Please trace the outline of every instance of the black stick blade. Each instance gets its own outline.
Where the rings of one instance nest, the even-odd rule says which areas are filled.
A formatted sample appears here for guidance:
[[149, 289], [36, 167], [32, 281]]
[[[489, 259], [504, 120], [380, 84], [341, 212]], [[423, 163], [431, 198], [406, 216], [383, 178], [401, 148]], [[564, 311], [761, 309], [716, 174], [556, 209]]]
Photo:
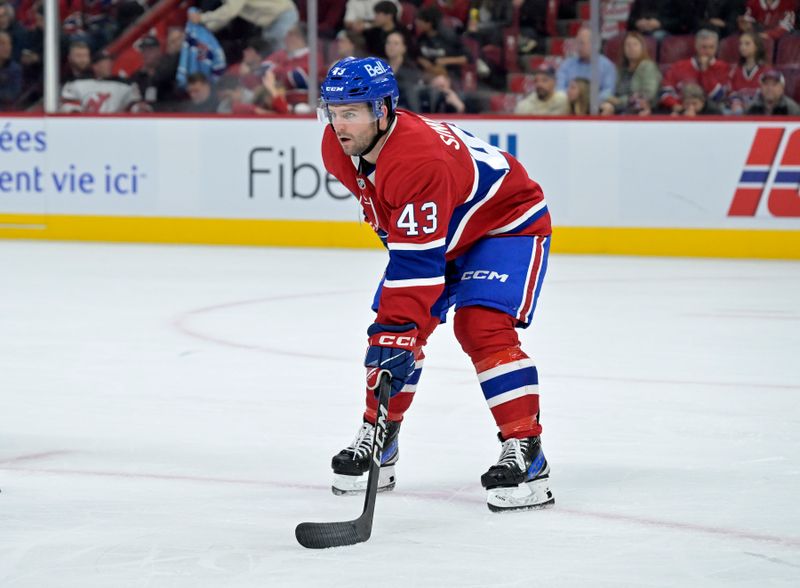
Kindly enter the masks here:
[[306, 548], [317, 549], [351, 545], [367, 541], [371, 536], [374, 511], [380, 472], [381, 461], [388, 419], [388, 409], [391, 387], [391, 379], [389, 375], [383, 374], [380, 379], [378, 405], [378, 415], [372, 449], [372, 459], [370, 463], [364, 506], [361, 516], [357, 519], [349, 521], [322, 523], [305, 522], [298, 525], [295, 531], [297, 541]]
[[295, 534], [298, 542], [304, 547], [312, 549], [320, 549], [351, 545], [367, 541], [370, 536], [371, 529], [365, 529], [355, 521], [320, 523], [307, 522], [301, 523], [296, 527]]

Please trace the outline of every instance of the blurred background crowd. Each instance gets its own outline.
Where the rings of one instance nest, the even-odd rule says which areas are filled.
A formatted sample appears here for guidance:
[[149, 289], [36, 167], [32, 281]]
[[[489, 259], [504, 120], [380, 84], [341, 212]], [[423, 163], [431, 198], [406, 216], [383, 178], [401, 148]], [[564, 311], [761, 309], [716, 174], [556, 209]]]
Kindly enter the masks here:
[[[173, 112], [266, 115], [312, 112], [307, 88], [319, 80], [310, 80], [306, 0], [59, 0], [61, 31], [61, 111], [70, 113]], [[386, 59], [395, 71], [401, 90], [401, 107], [424, 113], [495, 113], [569, 116], [589, 114], [592, 38], [589, 0], [321, 0], [318, 5], [319, 73], [322, 77], [333, 62], [345, 56], [375, 55]], [[605, 115], [800, 115], [800, 34], [794, 29], [800, 13], [799, 0], [600, 0], [599, 113]], [[43, 80], [44, 13], [42, 0], [0, 0], [0, 111], [41, 111]]]

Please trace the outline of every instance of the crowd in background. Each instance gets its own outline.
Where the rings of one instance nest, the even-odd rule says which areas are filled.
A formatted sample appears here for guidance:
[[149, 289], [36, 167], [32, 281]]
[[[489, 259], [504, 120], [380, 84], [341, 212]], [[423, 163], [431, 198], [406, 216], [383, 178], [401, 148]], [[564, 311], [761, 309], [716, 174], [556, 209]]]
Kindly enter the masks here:
[[[146, 29], [131, 47], [109, 52], [115, 40], [154, 10], [155, 0], [60, 0], [62, 57], [60, 109], [65, 112], [176, 112], [232, 114], [309, 113], [309, 78], [306, 0], [203, 0], [178, 4]], [[388, 60], [401, 88], [401, 107], [424, 113], [466, 113], [499, 112], [538, 115], [588, 115], [592, 34], [587, 26], [588, 0], [328, 0], [318, 2], [319, 75], [341, 57], [375, 55]], [[602, 53], [598, 58], [600, 113], [607, 116], [665, 114], [680, 116], [724, 114], [800, 115], [800, 35], [794, 30], [800, 7], [799, 0], [601, 0]], [[0, 110], [42, 110], [44, 16], [42, 0], [0, 0]]]

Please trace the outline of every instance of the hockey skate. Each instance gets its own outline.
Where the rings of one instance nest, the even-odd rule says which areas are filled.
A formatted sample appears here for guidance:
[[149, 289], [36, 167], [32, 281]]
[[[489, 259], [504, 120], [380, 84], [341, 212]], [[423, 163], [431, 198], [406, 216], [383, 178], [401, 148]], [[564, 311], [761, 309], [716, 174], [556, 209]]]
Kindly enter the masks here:
[[487, 502], [488, 508], [494, 512], [503, 512], [515, 510], [524, 510], [545, 508], [554, 504], [555, 500], [549, 486], [549, 466], [542, 451], [539, 437], [529, 437], [524, 439], [513, 438], [503, 441], [501, 453], [497, 463], [481, 476], [481, 483], [488, 491]]
[[[336, 495], [345, 495], [362, 493], [366, 491], [375, 427], [365, 420], [352, 443], [332, 458], [332, 466], [334, 474], [332, 492]], [[396, 480], [394, 467], [399, 458], [398, 447], [398, 436], [401, 423], [389, 421], [387, 427], [386, 438], [384, 442], [378, 486], [379, 492], [392, 490], [395, 486]]]

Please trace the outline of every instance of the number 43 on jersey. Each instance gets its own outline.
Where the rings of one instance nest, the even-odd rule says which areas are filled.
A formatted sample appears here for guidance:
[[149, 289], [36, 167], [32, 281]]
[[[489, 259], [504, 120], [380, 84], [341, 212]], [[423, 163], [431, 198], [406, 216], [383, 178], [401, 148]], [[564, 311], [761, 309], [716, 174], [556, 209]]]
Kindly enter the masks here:
[[436, 202], [426, 202], [422, 204], [416, 203], [410, 203], [405, 206], [398, 219], [396, 224], [398, 229], [405, 230], [407, 236], [419, 236], [421, 230], [423, 234], [431, 234], [435, 233], [438, 227], [437, 210]]

